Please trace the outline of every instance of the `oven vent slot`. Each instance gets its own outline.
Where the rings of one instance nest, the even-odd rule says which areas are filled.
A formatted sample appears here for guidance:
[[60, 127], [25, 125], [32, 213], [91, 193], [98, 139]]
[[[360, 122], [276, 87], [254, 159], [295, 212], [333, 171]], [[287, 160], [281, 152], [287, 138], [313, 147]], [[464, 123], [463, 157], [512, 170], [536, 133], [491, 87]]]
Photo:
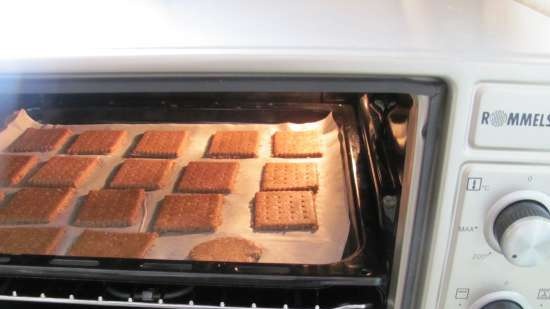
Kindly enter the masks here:
[[[42, 294], [38, 297], [22, 296], [18, 296], [15, 290], [12, 295], [10, 296], [0, 295], [0, 300], [9, 302], [28, 303], [45, 303], [71, 306], [74, 305], [99, 306], [104, 307], [104, 306], [120, 308], [171, 308], [216, 309], [292, 309], [286, 304], [281, 308], [258, 307], [253, 303], [248, 307], [225, 306], [223, 302], [217, 306], [196, 304], [192, 301], [186, 304], [171, 303], [167, 304], [160, 298], [156, 303], [146, 302], [137, 302], [130, 298], [126, 301], [121, 301], [105, 300], [99, 295], [97, 300], [79, 299], [75, 298], [73, 294], [66, 298], [52, 298]], [[375, 308], [370, 304], [351, 304], [330, 308], [331, 309], [368, 309]], [[320, 305], [316, 305], [313, 309], [320, 309]]]
[[63, 308], [70, 305], [107, 306], [119, 308], [187, 308], [216, 309], [370, 309], [378, 308], [382, 301], [380, 290], [369, 287], [346, 287], [315, 289], [255, 288], [196, 286], [187, 286], [149, 285], [125, 283], [110, 283], [95, 281], [76, 281], [68, 280], [11, 278], [3, 281], [0, 285], [0, 301], [4, 301], [14, 305], [29, 303], [45, 303], [56, 304], [56, 308]]

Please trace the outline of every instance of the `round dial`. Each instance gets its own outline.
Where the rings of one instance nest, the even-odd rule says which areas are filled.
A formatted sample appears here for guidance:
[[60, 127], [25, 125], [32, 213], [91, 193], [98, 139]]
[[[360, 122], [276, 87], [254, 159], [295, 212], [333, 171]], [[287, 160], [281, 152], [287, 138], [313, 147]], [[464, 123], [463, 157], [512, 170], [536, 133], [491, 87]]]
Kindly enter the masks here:
[[486, 238], [491, 246], [497, 251], [502, 253], [510, 263], [519, 266], [534, 266], [550, 258], [550, 212], [548, 206], [550, 203], [550, 197], [540, 192], [532, 191], [517, 191], [504, 196], [500, 199], [490, 208], [485, 227]]
[[484, 295], [478, 299], [467, 308], [472, 309], [531, 309], [525, 297], [520, 294], [516, 292], [510, 291], [497, 291]]
[[550, 214], [544, 205], [538, 202], [530, 200], [521, 200], [511, 204], [502, 210], [495, 220], [493, 229], [497, 240], [501, 248], [503, 255], [512, 263], [519, 266], [533, 266], [538, 264], [550, 257]]
[[515, 302], [508, 300], [499, 300], [492, 302], [480, 308], [485, 309], [524, 309], [520, 305]]

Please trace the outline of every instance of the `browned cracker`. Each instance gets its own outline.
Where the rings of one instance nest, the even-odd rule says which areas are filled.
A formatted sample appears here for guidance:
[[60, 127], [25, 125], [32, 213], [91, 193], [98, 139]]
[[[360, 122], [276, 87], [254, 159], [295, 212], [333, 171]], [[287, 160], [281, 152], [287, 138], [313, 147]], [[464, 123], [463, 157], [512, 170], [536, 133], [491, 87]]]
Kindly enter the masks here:
[[140, 208], [143, 204], [145, 197], [145, 192], [141, 189], [129, 189], [125, 190], [105, 189], [100, 190], [93, 190], [89, 192], [84, 203], [81, 207], [78, 215], [74, 223], [76, 226], [91, 227], [126, 227], [136, 224], [139, 220]]
[[272, 192], [257, 192], [255, 197], [254, 220], [254, 228], [257, 230], [272, 230], [276, 231], [299, 230], [316, 230], [318, 226], [313, 194], [311, 191], [274, 191]]
[[0, 185], [5, 186], [14, 186], [20, 183], [21, 181], [29, 172], [36, 164], [38, 160], [37, 156], [31, 155], [0, 155]]
[[89, 130], [80, 134], [67, 150], [67, 154], [82, 155], [107, 155], [117, 151], [122, 145], [127, 134], [127, 132], [122, 130]]
[[62, 239], [64, 234], [64, 229], [55, 227], [16, 227], [12, 228], [0, 228], [0, 253], [9, 254], [22, 254], [45, 255], [49, 255], [54, 254]]
[[3, 204], [4, 201], [6, 197], [6, 193], [2, 191], [0, 191], [0, 205]]
[[117, 172], [110, 184], [110, 188], [142, 188], [146, 190], [156, 190], [165, 186], [168, 182], [175, 163], [171, 160], [151, 159], [126, 159]]
[[8, 151], [13, 152], [44, 152], [56, 150], [62, 146], [67, 140], [71, 134], [71, 130], [64, 128], [45, 128], [39, 129], [33, 128], [29, 128], [21, 135], [9, 146]]
[[196, 246], [190, 251], [189, 256], [190, 260], [205, 261], [234, 262], [257, 262], [260, 258], [263, 250], [253, 242], [244, 238], [232, 237], [223, 237], [204, 242]]
[[305, 190], [310, 190], [317, 191], [318, 187], [318, 180], [317, 165], [314, 163], [267, 163], [264, 167], [262, 176], [261, 187], [261, 191], [282, 191]]
[[161, 233], [168, 232], [199, 233], [197, 232], [211, 232], [216, 230], [222, 223], [223, 195], [219, 194], [186, 194], [184, 195], [167, 195], [164, 199], [158, 213], [154, 226], [154, 230]]
[[143, 135], [137, 145], [132, 152], [131, 156], [162, 158], [176, 158], [182, 155], [188, 136], [187, 131], [146, 131]]
[[259, 135], [257, 131], [217, 131], [212, 137], [206, 156], [213, 158], [250, 158], [257, 157]]
[[273, 149], [272, 147], [273, 156], [278, 157], [298, 158], [301, 157], [322, 157], [321, 146], [321, 140], [319, 132], [315, 131], [277, 131], [273, 137]]
[[68, 156], [55, 156], [49, 160], [28, 180], [28, 184], [34, 186], [57, 187], [78, 187], [90, 176], [97, 166], [99, 160], [96, 158]]
[[69, 256], [103, 257], [124, 258], [143, 258], [154, 242], [157, 237], [156, 233], [124, 233], [100, 231], [89, 230], [85, 230], [72, 245], [68, 253]]
[[239, 162], [222, 162], [200, 161], [193, 161], [188, 164], [184, 171], [177, 188], [180, 192], [197, 193], [220, 193], [227, 194], [231, 192], [235, 181], [239, 166]]
[[49, 223], [55, 219], [65, 208], [69, 206], [74, 196], [74, 189], [68, 188], [23, 188], [14, 194], [5, 207], [0, 208], [0, 224], [36, 224]]

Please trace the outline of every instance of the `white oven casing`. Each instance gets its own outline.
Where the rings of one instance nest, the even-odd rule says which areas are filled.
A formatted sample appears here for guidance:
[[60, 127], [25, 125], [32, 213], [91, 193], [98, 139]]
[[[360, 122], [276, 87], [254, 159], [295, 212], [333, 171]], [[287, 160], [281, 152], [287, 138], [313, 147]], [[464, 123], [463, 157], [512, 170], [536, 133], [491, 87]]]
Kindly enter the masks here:
[[[488, 245], [482, 230], [487, 209], [501, 196], [518, 190], [536, 190], [550, 194], [550, 128], [500, 128], [479, 129], [482, 103], [492, 110], [516, 109], [522, 112], [544, 113], [550, 110], [550, 18], [512, 0], [462, 1], [371, 1], [351, 0], [335, 2], [323, 1], [279, 1], [275, 2], [238, 0], [234, 1], [143, 1], [131, 2], [109, 1], [84, 4], [70, 1], [35, 3], [30, 5], [24, 1], [0, 6], [0, 73], [5, 77], [29, 76], [33, 77], [66, 76], [70, 77], [202, 74], [243, 74], [356, 76], [396, 76], [443, 79], [448, 87], [442, 136], [443, 148], [439, 154], [434, 202], [430, 207], [429, 237], [418, 283], [417, 303], [404, 305], [400, 299], [406, 267], [409, 226], [404, 226], [397, 278], [393, 283], [389, 306], [395, 308], [479, 308], [475, 301], [509, 296], [531, 308], [550, 308], [550, 299], [540, 298], [540, 289], [550, 289], [550, 261], [531, 268], [513, 266]], [[477, 195], [466, 190], [468, 176], [484, 178], [491, 191]], [[461, 226], [479, 226], [474, 232], [459, 232]], [[481, 258], [484, 253], [492, 253], [483, 259], [472, 260], [473, 254]], [[529, 176], [534, 176], [535, 182], [526, 182]], [[414, 192], [414, 176], [409, 189]]]

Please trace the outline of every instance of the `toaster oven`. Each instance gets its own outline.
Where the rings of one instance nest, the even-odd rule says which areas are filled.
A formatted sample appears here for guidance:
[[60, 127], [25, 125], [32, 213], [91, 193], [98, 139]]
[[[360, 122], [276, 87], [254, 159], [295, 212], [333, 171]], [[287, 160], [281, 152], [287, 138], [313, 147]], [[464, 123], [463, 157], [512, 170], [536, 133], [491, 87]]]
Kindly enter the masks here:
[[[230, 2], [140, 2], [134, 5], [113, 4], [108, 7], [68, 5], [53, 12], [49, 4], [36, 4], [32, 16], [41, 27], [19, 22], [29, 12], [24, 3], [1, 9], [0, 29], [19, 27], [16, 35], [6, 31], [0, 55], [0, 114], [4, 124], [0, 136], [7, 130], [21, 133], [28, 125], [69, 128], [78, 135], [84, 127], [163, 128], [178, 126], [190, 130], [207, 126], [266, 129], [264, 158], [275, 161], [269, 150], [272, 134], [281, 128], [292, 131], [329, 123], [335, 147], [325, 148], [322, 158], [304, 158], [336, 172], [337, 177], [319, 177], [320, 190], [332, 180], [342, 185], [328, 194], [317, 193], [319, 231], [277, 234], [287, 244], [278, 248], [267, 233], [257, 233], [248, 228], [241, 234], [267, 245], [258, 262], [192, 261], [186, 253], [197, 238], [220, 235], [216, 232], [169, 243], [168, 252], [181, 252], [176, 258], [152, 253], [139, 258], [120, 257], [70, 256], [67, 245], [48, 255], [0, 253], [0, 304], [13, 307], [108, 306], [126, 308], [278, 308], [351, 309], [408, 308], [529, 309], [550, 307], [549, 265], [550, 245], [549, 133], [550, 95], [550, 18], [518, 1], [361, 1], [346, 1], [333, 6], [318, 2], [279, 1], [277, 5], [243, 0]], [[239, 177], [255, 179], [241, 205], [245, 215], [230, 217], [247, 224], [255, 206], [253, 191], [259, 191], [260, 165], [246, 165], [257, 159], [242, 159]], [[321, 232], [333, 218], [324, 210], [338, 206], [345, 224], [329, 224], [337, 239]], [[7, 197], [0, 207], [0, 217], [13, 195], [30, 185], [0, 187]], [[0, 156], [6, 153], [16, 136], [0, 140]], [[223, 198], [228, 203], [240, 197], [231, 193]], [[143, 223], [138, 230], [152, 232], [152, 226]], [[72, 219], [66, 219], [66, 228], [73, 229]], [[326, 248], [337, 248], [329, 258]], [[62, 23], [70, 16], [71, 28]], [[156, 213], [156, 199], [150, 214]], [[161, 234], [154, 242], [167, 239]], [[129, 16], [123, 24], [119, 16]], [[197, 150], [197, 159], [205, 155]]]

